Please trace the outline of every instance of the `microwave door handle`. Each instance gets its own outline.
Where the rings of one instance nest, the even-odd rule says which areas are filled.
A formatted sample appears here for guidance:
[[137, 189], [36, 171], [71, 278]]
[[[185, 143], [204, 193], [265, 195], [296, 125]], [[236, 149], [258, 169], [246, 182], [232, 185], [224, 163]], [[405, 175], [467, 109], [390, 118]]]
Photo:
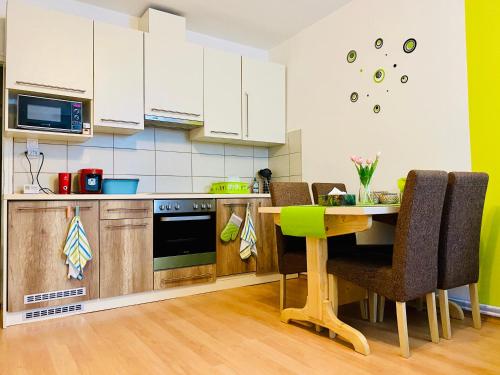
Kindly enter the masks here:
[[212, 217], [209, 215], [198, 215], [196, 216], [188, 216], [168, 217], [162, 217], [161, 216], [160, 221], [165, 222], [171, 222], [192, 221], [203, 221], [210, 220]]

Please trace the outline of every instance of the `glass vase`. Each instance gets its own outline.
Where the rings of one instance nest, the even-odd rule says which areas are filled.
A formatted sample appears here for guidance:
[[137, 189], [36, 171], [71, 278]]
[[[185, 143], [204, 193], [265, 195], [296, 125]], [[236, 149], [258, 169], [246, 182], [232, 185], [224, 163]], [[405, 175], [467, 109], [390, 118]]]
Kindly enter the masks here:
[[364, 205], [369, 204], [373, 204], [371, 190], [370, 183], [369, 183], [365, 185], [361, 183], [360, 186], [359, 190], [358, 203]]

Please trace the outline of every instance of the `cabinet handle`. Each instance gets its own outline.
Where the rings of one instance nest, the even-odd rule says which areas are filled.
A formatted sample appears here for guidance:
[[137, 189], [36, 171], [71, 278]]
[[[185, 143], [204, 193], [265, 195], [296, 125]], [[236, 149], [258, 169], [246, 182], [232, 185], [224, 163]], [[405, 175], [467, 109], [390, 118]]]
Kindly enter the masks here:
[[162, 222], [172, 222], [193, 221], [206, 221], [211, 219], [211, 215], [198, 215], [196, 216], [188, 216], [168, 217], [161, 217], [160, 220]]
[[217, 131], [211, 131], [211, 133], [218, 134], [233, 135], [239, 135], [239, 133], [233, 132]]
[[211, 273], [206, 273], [204, 274], [196, 275], [177, 278], [171, 279], [163, 279], [161, 280], [161, 284], [164, 285], [170, 283], [188, 280], [204, 279], [205, 278], [213, 277], [213, 274]]
[[151, 209], [147, 208], [110, 208], [105, 211], [110, 212], [121, 212], [136, 211], [140, 211], [140, 212], [144, 211], [148, 211]]
[[145, 223], [141, 224], [132, 224], [114, 225], [108, 225], [104, 228], [109, 229], [116, 229], [135, 228], [143, 228], [148, 227], [149, 224]]
[[84, 93], [87, 91], [83, 89], [78, 89], [60, 86], [45, 84], [32, 82], [20, 81], [16, 81], [16, 84], [27, 86], [32, 86], [46, 88], [58, 90], [68, 91], [71, 92]]
[[[20, 207], [16, 208], [16, 210], [21, 211], [37, 211], [56, 210], [65, 210], [69, 208], [75, 208], [71, 206], [56, 206], [54, 207]], [[91, 209], [94, 207], [92, 206], [80, 206], [80, 209]]]
[[248, 139], [249, 135], [249, 95], [246, 91], [245, 93], [246, 103], [246, 136]]
[[152, 111], [161, 112], [163, 112], [175, 114], [192, 116], [196, 117], [200, 117], [201, 115], [202, 114], [186, 112], [169, 110], [158, 108], [151, 108]]
[[138, 125], [141, 123], [136, 121], [119, 120], [111, 119], [101, 118], [101, 121], [106, 122], [118, 123], [131, 124]]

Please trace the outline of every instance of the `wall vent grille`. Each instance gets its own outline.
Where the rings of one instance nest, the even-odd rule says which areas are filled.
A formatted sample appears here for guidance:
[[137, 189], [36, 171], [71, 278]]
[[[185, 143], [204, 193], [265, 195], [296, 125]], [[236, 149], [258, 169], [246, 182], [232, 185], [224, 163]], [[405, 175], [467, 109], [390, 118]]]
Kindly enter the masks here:
[[26, 295], [24, 297], [24, 304], [30, 304], [59, 299], [82, 296], [86, 295], [86, 287], [77, 288], [57, 291], [41, 293]]
[[24, 313], [24, 320], [28, 320], [46, 317], [58, 315], [62, 315], [77, 312], [83, 311], [83, 304], [73, 304], [69, 305], [52, 307], [34, 310]]

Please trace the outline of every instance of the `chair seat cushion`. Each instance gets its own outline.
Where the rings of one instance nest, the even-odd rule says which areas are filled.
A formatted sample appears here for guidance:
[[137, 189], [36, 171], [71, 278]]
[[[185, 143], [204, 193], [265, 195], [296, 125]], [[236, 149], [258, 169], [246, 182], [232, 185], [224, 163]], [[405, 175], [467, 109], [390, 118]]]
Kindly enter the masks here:
[[394, 299], [393, 285], [392, 258], [389, 253], [383, 254], [379, 254], [375, 251], [371, 253], [366, 245], [361, 251], [358, 247], [351, 255], [340, 255], [328, 260], [327, 267], [328, 272], [343, 279], [354, 283], [369, 290], [382, 295], [390, 299]]

